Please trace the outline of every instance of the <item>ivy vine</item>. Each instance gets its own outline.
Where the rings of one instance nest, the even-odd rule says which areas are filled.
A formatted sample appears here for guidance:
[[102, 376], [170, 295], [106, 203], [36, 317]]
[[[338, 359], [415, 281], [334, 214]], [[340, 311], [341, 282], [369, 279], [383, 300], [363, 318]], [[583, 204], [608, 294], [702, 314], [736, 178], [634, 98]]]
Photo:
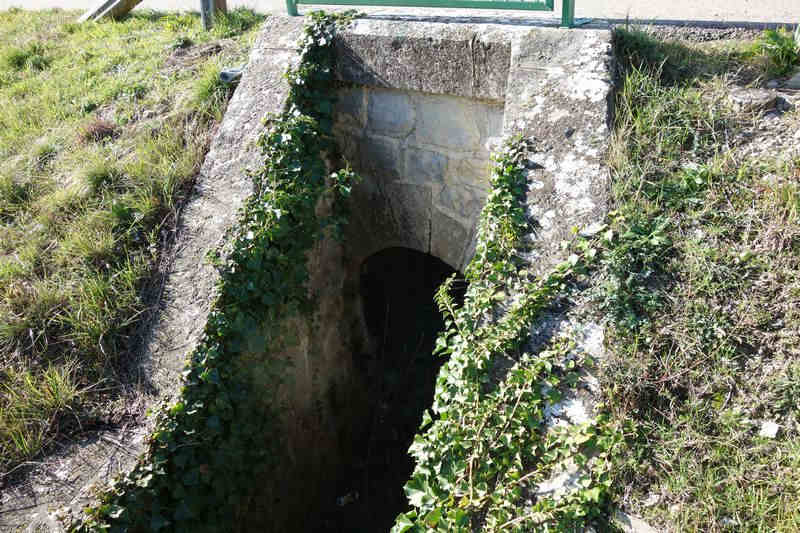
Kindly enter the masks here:
[[[332, 43], [337, 26], [348, 22], [352, 14], [329, 15], [314, 13], [304, 31], [300, 64], [287, 72], [290, 88], [286, 110], [278, 116], [270, 117], [259, 141], [264, 165], [252, 175], [255, 190], [241, 210], [238, 223], [227, 235], [228, 248], [213, 258], [220, 273], [219, 290], [202, 337], [187, 366], [180, 401], [160, 411], [144, 457], [129, 474], [116, 480], [72, 531], [212, 531], [233, 530], [248, 501], [248, 490], [255, 475], [266, 479], [281, 457], [282, 442], [278, 408], [263, 390], [264, 382], [279, 386], [284, 370], [280, 362], [266, 358], [242, 361], [246, 354], [279, 351], [283, 342], [282, 327], [288, 317], [314, 310], [307, 289], [307, 253], [323, 236], [335, 233], [346, 217], [343, 206], [354, 174], [346, 168], [329, 173], [328, 161], [335, 161], [336, 148], [332, 136], [332, 74], [334, 63]], [[332, 198], [333, 212], [328, 216], [319, 216], [315, 210], [322, 198]]]
[[[515, 138], [495, 157], [489, 197], [481, 215], [476, 252], [465, 273], [469, 283], [463, 306], [457, 308], [450, 295], [451, 278], [437, 291], [437, 301], [447, 324], [437, 341], [437, 352], [450, 357], [438, 376], [432, 413], [424, 414], [421, 434], [417, 435], [410, 449], [417, 466], [405, 488], [412, 510], [399, 516], [391, 532], [448, 531], [576, 531], [603, 519], [610, 495], [612, 456], [622, 440], [616, 426], [603, 415], [586, 424], [550, 427], [546, 422], [545, 408], [560, 401], [562, 386], [573, 386], [585, 356], [567, 357], [573, 346], [561, 339], [535, 355], [525, 349], [533, 322], [575, 276], [585, 272], [598, 252], [591, 242], [578, 240], [570, 259], [534, 281], [523, 262], [524, 236], [533, 231], [524, 211], [526, 143]], [[536, 487], [566, 465], [575, 465], [580, 476], [576, 490], [548, 497], [537, 494]]]

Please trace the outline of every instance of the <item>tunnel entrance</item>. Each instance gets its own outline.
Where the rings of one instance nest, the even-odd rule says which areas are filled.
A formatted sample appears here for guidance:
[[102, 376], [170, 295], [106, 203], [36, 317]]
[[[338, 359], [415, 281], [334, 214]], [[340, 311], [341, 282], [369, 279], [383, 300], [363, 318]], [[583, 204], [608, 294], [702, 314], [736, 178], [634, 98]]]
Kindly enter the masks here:
[[[413, 460], [408, 454], [408, 449], [421, 422], [424, 410], [432, 404], [436, 378], [445, 358], [432, 355], [437, 335], [444, 327], [443, 319], [434, 301], [434, 294], [442, 282], [456, 271], [435, 256], [405, 248], [388, 248], [367, 258], [361, 265], [360, 282], [364, 317], [372, 343], [368, 353], [354, 354], [354, 366], [366, 384], [367, 416], [360, 427], [352, 449], [351, 460], [337, 483], [337, 496], [326, 514], [324, 531], [332, 533], [389, 532], [398, 514], [409, 509], [403, 487], [413, 471]], [[456, 300], [463, 300], [464, 285], [461, 281], [454, 290]]]

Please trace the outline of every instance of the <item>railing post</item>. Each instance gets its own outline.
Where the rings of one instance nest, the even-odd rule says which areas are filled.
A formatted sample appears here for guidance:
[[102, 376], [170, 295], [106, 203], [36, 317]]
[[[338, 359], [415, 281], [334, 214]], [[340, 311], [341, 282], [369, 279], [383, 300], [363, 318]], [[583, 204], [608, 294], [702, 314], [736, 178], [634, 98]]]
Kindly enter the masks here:
[[574, 26], [574, 18], [575, 0], [562, 0], [562, 17], [561, 26], [563, 27], [570, 28]]
[[288, 15], [293, 16], [298, 16], [297, 5], [295, 1], [296, 0], [286, 0], [287, 11]]

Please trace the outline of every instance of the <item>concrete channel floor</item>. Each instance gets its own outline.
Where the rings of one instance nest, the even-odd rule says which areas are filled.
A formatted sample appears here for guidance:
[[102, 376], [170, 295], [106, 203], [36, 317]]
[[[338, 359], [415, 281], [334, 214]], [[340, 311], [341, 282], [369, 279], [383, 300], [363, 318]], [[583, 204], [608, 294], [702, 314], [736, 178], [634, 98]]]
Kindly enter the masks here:
[[[714, 25], [722, 23], [733, 25], [771, 23], [795, 24], [800, 23], [800, 0], [586, 0], [576, 0], [576, 16], [616, 21], [628, 19], [639, 21], [654, 21], [676, 23], [710, 23]], [[64, 9], [88, 9], [98, 0], [0, 0], [0, 11], [15, 6], [33, 10], [58, 7]], [[136, 9], [155, 9], [165, 11], [199, 10], [200, 0], [144, 0]], [[285, 12], [284, 0], [228, 0], [228, 7], [247, 6], [261, 12]], [[420, 15], [422, 10], [415, 8], [372, 9], [369, 13], [401, 15], [405, 12]], [[478, 10], [456, 10], [460, 13], [480, 14], [497, 13]], [[524, 13], [526, 17], [535, 18], [544, 16], [552, 18], [553, 14]], [[561, 0], [556, 0], [556, 13], [560, 13]], [[301, 12], [308, 10], [310, 6], [302, 6]]]

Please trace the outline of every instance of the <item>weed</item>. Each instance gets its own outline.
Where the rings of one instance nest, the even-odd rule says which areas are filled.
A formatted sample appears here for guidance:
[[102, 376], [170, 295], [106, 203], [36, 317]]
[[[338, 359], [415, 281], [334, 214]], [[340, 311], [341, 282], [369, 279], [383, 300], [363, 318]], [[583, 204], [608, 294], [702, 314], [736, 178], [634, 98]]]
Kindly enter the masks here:
[[82, 179], [92, 192], [96, 193], [101, 190], [104, 186], [112, 185], [118, 181], [121, 177], [121, 173], [114, 167], [104, 161], [98, 163], [85, 169]]
[[[643, 35], [622, 32], [616, 38], [626, 56], [624, 81], [618, 96], [616, 134], [610, 158], [614, 179], [610, 245], [603, 256], [603, 282], [599, 297], [610, 315], [609, 354], [604, 366], [603, 387], [610, 410], [632, 428], [627, 452], [619, 457], [618, 484], [629, 505], [655, 525], [677, 530], [706, 531], [795, 531], [800, 524], [796, 501], [800, 498], [799, 439], [795, 393], [797, 341], [800, 247], [796, 175], [800, 161], [741, 160], [731, 148], [743, 118], [735, 116], [722, 98], [734, 73], [752, 59], [737, 46], [725, 68], [716, 60], [729, 52], [693, 56], [710, 60], [711, 69], [695, 69], [685, 54], [690, 45], [658, 43]], [[763, 421], [777, 423], [781, 432], [772, 441], [758, 434]], [[771, 182], [764, 179], [765, 174], [779, 177]]]
[[674, 85], [697, 79], [707, 79], [731, 70], [732, 66], [742, 61], [743, 51], [737, 48], [709, 49], [701, 49], [688, 43], [677, 41], [663, 41], [656, 39], [641, 29], [617, 30], [613, 33], [614, 45], [618, 53], [623, 71], [627, 72], [633, 69], [642, 70], [653, 73], [657, 72], [659, 80], [667, 86]]
[[27, 69], [29, 70], [40, 71], [45, 69], [51, 64], [51, 58], [45, 55], [45, 48], [43, 44], [39, 42], [32, 42], [22, 48], [14, 47], [9, 47], [3, 54], [2, 61], [7, 68], [19, 71]]
[[0, 434], [9, 435], [7, 439], [0, 440], [0, 454], [8, 461], [16, 459], [20, 460], [32, 456], [54, 437], [53, 427], [59, 423], [59, 418], [76, 406], [84, 393], [77, 385], [78, 370], [75, 362], [69, 361], [61, 364], [51, 364], [40, 370], [22, 370], [12, 367], [6, 367], [0, 377]]
[[220, 38], [226, 38], [246, 32], [255, 27], [264, 20], [264, 16], [245, 8], [239, 7], [224, 13], [215, 13], [212, 32]]
[[192, 107], [206, 120], [219, 120], [221, 114], [222, 106], [229, 98], [233, 91], [233, 85], [223, 81], [220, 77], [221, 65], [210, 61], [200, 75], [198, 81], [191, 103]]
[[21, 184], [9, 176], [0, 175], [0, 222], [5, 218], [10, 218], [19, 210], [23, 208], [30, 198], [31, 188], [30, 184]]
[[49, 143], [44, 143], [35, 148], [32, 155], [33, 163], [34, 168], [39, 171], [45, 170], [48, 165], [55, 159], [58, 154], [59, 149], [56, 145]]
[[755, 56], [760, 56], [767, 59], [769, 67], [768, 66], [770, 75], [780, 76], [790, 73], [794, 67], [800, 63], [800, 39], [796, 38], [800, 35], [797, 31], [794, 35], [791, 32], [784, 28], [765, 30], [762, 36], [752, 45], [750, 52]]
[[170, 44], [170, 48], [175, 49], [183, 49], [191, 47], [194, 43], [190, 38], [183, 36], [179, 36]]

